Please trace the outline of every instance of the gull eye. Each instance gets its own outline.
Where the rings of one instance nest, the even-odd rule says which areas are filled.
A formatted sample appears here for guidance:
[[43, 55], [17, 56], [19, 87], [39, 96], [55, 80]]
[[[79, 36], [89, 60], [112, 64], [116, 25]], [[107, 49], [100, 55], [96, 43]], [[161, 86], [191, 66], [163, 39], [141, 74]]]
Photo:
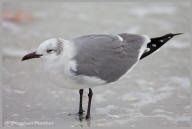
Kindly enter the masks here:
[[48, 49], [47, 52], [47, 53], [51, 53], [53, 50], [52, 49]]

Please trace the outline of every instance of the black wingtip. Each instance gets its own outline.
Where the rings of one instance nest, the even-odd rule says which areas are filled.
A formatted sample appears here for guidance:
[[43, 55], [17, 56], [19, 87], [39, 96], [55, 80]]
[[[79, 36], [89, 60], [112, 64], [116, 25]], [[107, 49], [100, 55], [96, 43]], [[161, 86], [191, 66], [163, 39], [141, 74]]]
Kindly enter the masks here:
[[172, 37], [173, 36], [184, 34], [185, 33], [174, 33], [176, 34], [171, 33]]
[[[139, 58], [142, 59], [147, 56], [149, 55], [160, 48], [162, 46], [168, 41], [174, 37], [174, 36], [184, 34], [182, 33], [169, 33], [165, 35], [160, 37], [151, 38], [151, 43], [150, 41], [147, 45], [147, 48], [151, 49], [149, 50], [151, 51], [144, 52], [142, 56]], [[156, 46], [153, 46], [154, 45]]]

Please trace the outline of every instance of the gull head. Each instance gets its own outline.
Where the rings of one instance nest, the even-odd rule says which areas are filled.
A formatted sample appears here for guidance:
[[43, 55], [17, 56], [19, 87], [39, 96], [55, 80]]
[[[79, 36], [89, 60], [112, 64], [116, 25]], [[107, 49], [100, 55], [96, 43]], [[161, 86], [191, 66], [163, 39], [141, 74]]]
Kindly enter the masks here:
[[47, 60], [52, 60], [56, 59], [62, 54], [63, 50], [63, 44], [65, 41], [64, 39], [60, 38], [51, 38], [53, 39], [49, 39], [40, 44], [40, 45], [35, 51], [25, 55], [22, 59], [22, 61], [36, 58], [41, 58]]

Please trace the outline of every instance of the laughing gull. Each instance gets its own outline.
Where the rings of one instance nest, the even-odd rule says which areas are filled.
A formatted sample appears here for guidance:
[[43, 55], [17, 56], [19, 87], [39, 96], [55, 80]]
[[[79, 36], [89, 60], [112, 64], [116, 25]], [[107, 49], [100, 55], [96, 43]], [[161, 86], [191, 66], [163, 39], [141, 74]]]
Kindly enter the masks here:
[[169, 40], [176, 35], [180, 35], [181, 33], [174, 34], [170, 33], [160, 37], [150, 38], [148, 36], [135, 34], [122, 33], [114, 35], [108, 34], [95, 34], [78, 37], [71, 40], [66, 40], [62, 38], [53, 38], [45, 41], [33, 52], [26, 55], [22, 58], [22, 61], [34, 58], [41, 58], [45, 65], [45, 67], [49, 74], [51, 79], [57, 84], [65, 88], [79, 89], [80, 98], [79, 107], [79, 114], [82, 115], [83, 113], [82, 103], [83, 89], [85, 88], [89, 88], [88, 99], [89, 97], [86, 118], [90, 118], [90, 114], [92, 95], [93, 95], [92, 88], [98, 86], [105, 85], [116, 81], [133, 68], [139, 61], [152, 53], [158, 49], [163, 45]]

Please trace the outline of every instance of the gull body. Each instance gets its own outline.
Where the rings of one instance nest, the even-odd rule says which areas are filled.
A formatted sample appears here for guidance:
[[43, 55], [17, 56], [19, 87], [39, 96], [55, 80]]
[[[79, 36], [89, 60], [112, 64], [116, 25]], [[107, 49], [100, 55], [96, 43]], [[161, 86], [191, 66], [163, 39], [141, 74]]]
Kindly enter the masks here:
[[[141, 35], [138, 36], [134, 35], [130, 35], [133, 37], [131, 42], [129, 43], [120, 36], [118, 35], [106, 35], [90, 35], [76, 38], [72, 40], [65, 40], [61, 38], [55, 38], [44, 41], [35, 52], [40, 55], [45, 55], [41, 57], [43, 61], [45, 70], [48, 72], [50, 80], [54, 82], [59, 86], [72, 89], [92, 88], [96, 86], [106, 85], [106, 84], [114, 82], [122, 76], [128, 71], [135, 66], [145, 49], [147, 44], [150, 40], [147, 36]], [[122, 45], [131, 45], [136, 43], [133, 57], [125, 55], [134, 48], [125, 48], [128, 50], [122, 50], [124, 46]], [[100, 60], [103, 66], [98, 68], [99, 62]], [[108, 74], [107, 77], [103, 77], [102, 74]], [[97, 45], [97, 40], [100, 40], [101, 43]], [[106, 67], [114, 67], [114, 69], [110, 69]], [[48, 52], [48, 50], [57, 50], [55, 51]], [[109, 53], [111, 55], [105, 55]], [[135, 42], [135, 40], [139, 42]], [[96, 50], [101, 49], [103, 50]], [[78, 73], [81, 72], [81, 74]]]

